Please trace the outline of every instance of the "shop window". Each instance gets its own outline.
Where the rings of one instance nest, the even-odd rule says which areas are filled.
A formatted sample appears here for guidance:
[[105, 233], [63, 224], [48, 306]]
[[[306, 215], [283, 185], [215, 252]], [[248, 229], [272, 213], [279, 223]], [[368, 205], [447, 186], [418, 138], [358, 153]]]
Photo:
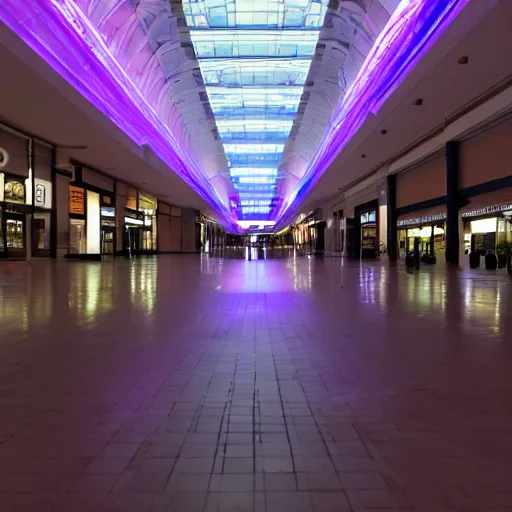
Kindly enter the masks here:
[[86, 254], [86, 239], [85, 224], [85, 220], [70, 219], [69, 244], [69, 250], [70, 254]]
[[6, 244], [8, 250], [20, 250], [24, 249], [25, 245], [24, 238], [24, 221], [22, 220], [7, 218], [6, 221]]
[[91, 191], [87, 191], [87, 229], [86, 238], [87, 254], [100, 254], [100, 198], [99, 194]]
[[362, 226], [362, 249], [368, 249], [373, 250], [377, 249], [377, 230], [375, 225]]
[[33, 231], [34, 249], [39, 250], [50, 250], [50, 213], [42, 213], [36, 212], [34, 215]]

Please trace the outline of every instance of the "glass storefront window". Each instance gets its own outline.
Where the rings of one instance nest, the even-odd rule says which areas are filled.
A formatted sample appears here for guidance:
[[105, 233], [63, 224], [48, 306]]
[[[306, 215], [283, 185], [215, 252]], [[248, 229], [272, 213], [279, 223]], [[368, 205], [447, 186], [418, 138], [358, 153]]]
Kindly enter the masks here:
[[87, 244], [87, 254], [100, 254], [100, 198], [99, 194], [91, 191], [87, 191]]
[[34, 214], [33, 233], [34, 249], [41, 250], [50, 250], [50, 213], [41, 213], [37, 212]]
[[25, 248], [24, 239], [24, 221], [10, 218], [6, 218], [6, 239], [7, 249], [21, 250]]
[[69, 246], [69, 250], [70, 254], [86, 254], [86, 241], [85, 224], [85, 220], [70, 219]]

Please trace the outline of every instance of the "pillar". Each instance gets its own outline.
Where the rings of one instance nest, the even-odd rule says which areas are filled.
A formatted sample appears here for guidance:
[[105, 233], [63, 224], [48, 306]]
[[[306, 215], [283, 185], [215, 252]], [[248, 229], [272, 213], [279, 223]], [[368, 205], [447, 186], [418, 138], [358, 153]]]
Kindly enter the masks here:
[[459, 172], [459, 141], [449, 141], [446, 145], [446, 153], [447, 207], [446, 234], [446, 263], [453, 265], [458, 265], [459, 261], [459, 199], [458, 194]]
[[398, 219], [396, 203], [396, 175], [394, 174], [387, 177], [387, 220], [388, 218], [387, 227], [387, 249], [389, 261], [395, 263], [398, 258], [397, 221]]

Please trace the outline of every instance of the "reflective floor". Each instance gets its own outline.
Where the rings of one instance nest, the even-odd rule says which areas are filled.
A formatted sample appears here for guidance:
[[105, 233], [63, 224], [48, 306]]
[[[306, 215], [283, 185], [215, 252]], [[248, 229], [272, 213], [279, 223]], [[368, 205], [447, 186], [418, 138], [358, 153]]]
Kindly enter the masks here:
[[512, 282], [502, 274], [447, 271], [441, 267], [412, 274], [377, 263], [362, 264], [311, 258], [248, 261], [177, 255], [107, 263], [64, 262], [0, 263], [0, 512], [21, 511], [323, 512], [354, 511], [512, 511]]

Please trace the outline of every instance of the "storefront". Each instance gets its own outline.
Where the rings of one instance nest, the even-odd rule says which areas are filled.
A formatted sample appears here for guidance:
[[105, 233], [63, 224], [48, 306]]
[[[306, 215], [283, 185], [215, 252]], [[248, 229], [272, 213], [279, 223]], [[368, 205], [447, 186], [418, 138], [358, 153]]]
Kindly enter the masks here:
[[100, 210], [101, 242], [101, 254], [105, 256], [114, 256], [115, 252], [116, 236], [116, 226], [115, 222], [116, 216], [115, 208], [111, 204], [111, 200], [109, 196], [102, 196], [102, 202]]
[[307, 215], [301, 214], [293, 227], [293, 237], [295, 248], [305, 254], [310, 254], [323, 255], [325, 248], [325, 233], [326, 223], [323, 219], [323, 213], [322, 209], [318, 208]]
[[33, 183], [28, 180], [26, 184], [26, 204], [29, 205], [33, 204], [33, 217], [31, 235], [31, 241], [32, 255], [35, 257], [50, 257], [51, 253], [51, 221], [52, 217], [51, 212], [53, 205], [52, 182], [52, 148], [44, 144], [35, 141], [32, 146], [34, 155]]
[[398, 252], [400, 260], [405, 260], [407, 253], [412, 253], [417, 249], [423, 262], [428, 263], [434, 263], [439, 260], [444, 260], [446, 229], [446, 209], [443, 205], [442, 207], [427, 211], [415, 212], [411, 214], [400, 216], [397, 225]]
[[72, 258], [100, 260], [104, 255], [112, 256], [115, 252], [115, 236], [116, 228], [115, 224], [114, 181], [98, 172], [83, 168], [77, 168], [76, 173], [77, 180], [69, 186], [69, 248], [68, 257]]
[[152, 254], [156, 253], [157, 247], [157, 200], [155, 197], [143, 192], [140, 192], [132, 188], [128, 188], [128, 193], [125, 208], [123, 245], [124, 253], [130, 257], [139, 255]]
[[380, 252], [379, 243], [379, 215], [378, 200], [374, 200], [364, 204], [358, 205], [354, 208], [354, 237], [353, 244], [354, 248], [352, 256], [357, 258], [366, 259], [373, 259], [379, 257]]
[[[468, 261], [470, 253], [477, 253], [484, 257], [489, 254], [496, 254], [498, 268], [506, 267], [507, 257], [512, 251], [512, 190], [505, 189], [497, 194], [487, 194], [472, 200], [461, 212], [464, 244], [464, 253]], [[483, 203], [495, 200], [497, 204], [483, 206]], [[510, 198], [507, 202], [502, 200], [509, 194]], [[502, 203], [497, 202], [501, 197]]]
[[0, 176], [0, 185], [1, 219], [2, 247], [0, 250], [0, 255], [5, 258], [23, 259], [27, 256], [26, 252], [27, 238], [27, 224], [26, 219], [30, 214], [31, 208], [25, 204], [26, 200], [25, 195], [25, 184], [18, 178], [14, 176], [3, 173]]
[[27, 255], [27, 224], [30, 224], [32, 207], [27, 205], [26, 184], [30, 177], [29, 162], [29, 140], [15, 135], [11, 132], [0, 129], [0, 258], [25, 259]]

